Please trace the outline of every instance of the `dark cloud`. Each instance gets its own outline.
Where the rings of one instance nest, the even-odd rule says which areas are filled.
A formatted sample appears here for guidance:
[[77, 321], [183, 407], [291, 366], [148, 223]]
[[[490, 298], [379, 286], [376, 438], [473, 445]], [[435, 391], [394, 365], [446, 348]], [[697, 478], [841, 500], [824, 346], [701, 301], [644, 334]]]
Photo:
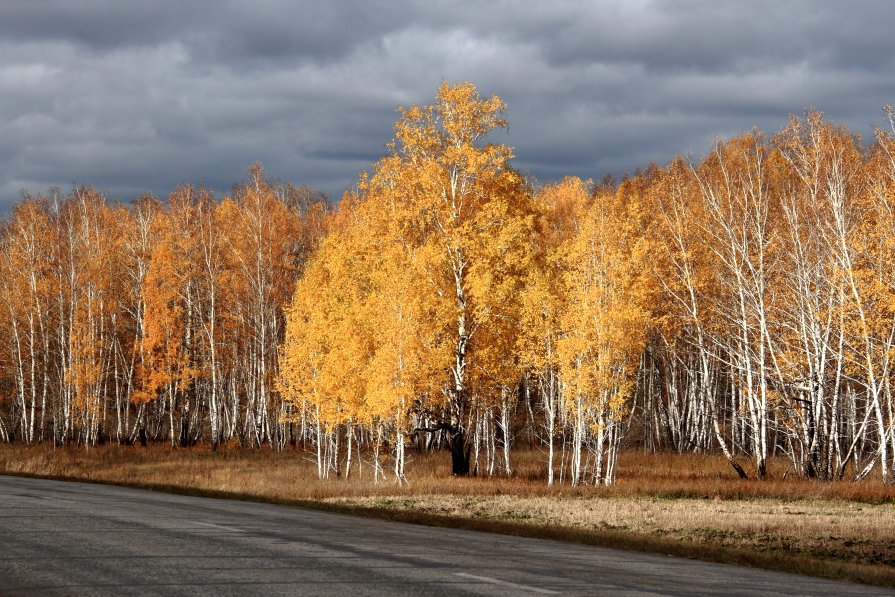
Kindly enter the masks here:
[[336, 197], [383, 153], [399, 105], [429, 102], [440, 80], [475, 82], [483, 94], [497, 93], [507, 100], [510, 131], [496, 133], [496, 140], [516, 146], [516, 166], [542, 179], [571, 174], [597, 178], [609, 169], [617, 174], [686, 152], [704, 153], [713, 139], [757, 126], [774, 133], [791, 114], [813, 105], [866, 136], [881, 119], [881, 105], [895, 101], [895, 41], [890, 32], [895, 6], [886, 0], [843, 3], [769, 0], [741, 3], [694, 0], [591, 2], [386, 2], [186, 1], [123, 3], [110, 0], [0, 2], [0, 203], [7, 207], [22, 188], [37, 192], [51, 185], [91, 184], [122, 200], [147, 191], [163, 195], [180, 182], [195, 181], [224, 193], [258, 159], [272, 176], [315, 186]]

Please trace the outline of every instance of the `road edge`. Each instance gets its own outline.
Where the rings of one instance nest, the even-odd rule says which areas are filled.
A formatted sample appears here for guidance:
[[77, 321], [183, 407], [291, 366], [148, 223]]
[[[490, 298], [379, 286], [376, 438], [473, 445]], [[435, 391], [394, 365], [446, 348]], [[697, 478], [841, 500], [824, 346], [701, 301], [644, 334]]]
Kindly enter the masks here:
[[456, 517], [402, 509], [382, 508], [345, 503], [300, 499], [289, 500], [244, 493], [165, 484], [113, 481], [81, 477], [0, 471], [1, 476], [41, 479], [123, 487], [186, 496], [234, 500], [297, 507], [325, 512], [435, 527], [477, 531], [511, 536], [558, 541], [723, 564], [734, 565], [895, 589], [895, 569], [878, 564], [858, 564], [795, 554], [779, 550], [758, 551], [692, 543], [634, 532], [605, 529], [584, 529], [569, 527], [468, 517]]

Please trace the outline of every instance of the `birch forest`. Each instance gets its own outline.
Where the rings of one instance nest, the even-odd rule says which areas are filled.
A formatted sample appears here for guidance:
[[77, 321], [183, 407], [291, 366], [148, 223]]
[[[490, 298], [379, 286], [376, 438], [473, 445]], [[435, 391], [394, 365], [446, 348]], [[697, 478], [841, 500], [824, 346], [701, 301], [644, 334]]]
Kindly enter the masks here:
[[512, 166], [513, 150], [498, 142], [506, 108], [498, 97], [482, 97], [470, 83], [441, 84], [433, 104], [400, 109], [386, 154], [335, 204], [311, 188], [268, 179], [259, 164], [225, 197], [197, 186], [179, 186], [164, 200], [147, 195], [122, 205], [87, 187], [23, 196], [3, 223], [0, 235], [0, 439], [9, 443], [93, 446], [101, 443], [236, 446], [298, 451], [316, 461], [319, 477], [348, 477], [358, 462], [372, 463], [376, 480], [404, 483], [406, 458], [415, 451], [443, 451], [455, 475], [511, 476], [514, 448], [538, 448], [543, 455], [545, 484], [612, 484], [619, 450], [719, 453], [741, 478], [765, 478], [769, 458], [788, 458], [794, 475], [825, 480], [871, 478], [895, 484], [895, 209], [895, 113], [887, 108], [874, 138], [866, 141], [811, 109], [771, 136], [755, 130], [716, 143], [701, 160], [681, 156], [615, 181], [564, 180], [541, 184]]

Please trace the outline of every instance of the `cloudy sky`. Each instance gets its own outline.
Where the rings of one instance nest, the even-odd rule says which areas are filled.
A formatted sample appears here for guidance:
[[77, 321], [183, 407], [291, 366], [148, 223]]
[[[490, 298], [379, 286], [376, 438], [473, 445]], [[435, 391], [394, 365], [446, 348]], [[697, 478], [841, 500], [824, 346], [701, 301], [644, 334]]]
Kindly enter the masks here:
[[0, 211], [5, 212], [23, 188], [38, 193], [55, 184], [66, 190], [81, 183], [97, 186], [114, 199], [127, 200], [147, 190], [163, 197], [179, 182], [193, 181], [225, 193], [253, 161], [261, 161], [271, 176], [317, 187], [335, 198], [382, 154], [399, 106], [430, 102], [440, 81], [472, 80], [483, 94], [499, 94], [507, 103], [510, 128], [493, 139], [516, 147], [516, 167], [544, 180], [569, 174], [597, 178], [609, 171], [618, 174], [686, 152], [701, 156], [713, 140], [756, 126], [773, 133], [784, 125], [789, 115], [813, 105], [867, 137], [882, 120], [882, 105], [895, 102], [895, 3], [889, 1], [661, 0], [513, 2], [360, 0], [356, 2], [234, 1], [7, 0], [0, 3]]

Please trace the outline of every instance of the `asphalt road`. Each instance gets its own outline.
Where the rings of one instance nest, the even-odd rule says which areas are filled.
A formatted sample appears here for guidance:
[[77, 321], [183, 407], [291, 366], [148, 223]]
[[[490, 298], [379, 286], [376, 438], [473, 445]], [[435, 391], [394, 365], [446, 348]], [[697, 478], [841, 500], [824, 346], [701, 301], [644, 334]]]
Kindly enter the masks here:
[[744, 568], [585, 546], [375, 520], [284, 506], [181, 496], [109, 486], [0, 476], [0, 595], [275, 595], [433, 595], [668, 594], [855, 595], [894, 594], [875, 588]]

